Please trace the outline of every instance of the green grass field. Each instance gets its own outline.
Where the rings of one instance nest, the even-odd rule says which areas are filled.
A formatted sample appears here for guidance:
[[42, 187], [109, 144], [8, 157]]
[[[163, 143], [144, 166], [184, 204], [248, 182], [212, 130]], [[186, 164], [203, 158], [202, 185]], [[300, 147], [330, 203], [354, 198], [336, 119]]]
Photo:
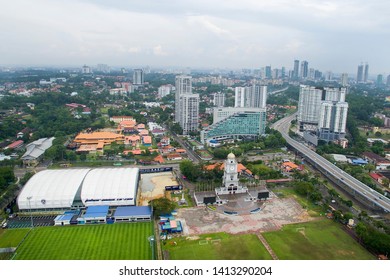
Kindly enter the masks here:
[[[145, 223], [101, 225], [69, 226], [61, 227], [47, 227], [35, 228], [17, 250], [15, 259], [34, 260], [122, 260], [126, 259], [143, 260], [148, 260], [152, 258], [152, 254], [149, 242], [147, 238], [153, 234], [153, 223]], [[16, 232], [17, 230], [11, 230]]]
[[320, 220], [307, 223], [288, 225], [284, 226], [282, 230], [273, 232], [265, 232], [263, 235], [273, 250], [280, 259], [285, 260], [365, 260], [376, 259], [359, 244], [341, 229], [341, 225], [336, 223], [331, 220], [322, 219]]
[[27, 228], [23, 229], [12, 229], [0, 230], [0, 248], [4, 248], [15, 247], [21, 242], [26, 235], [29, 230], [30, 229]]
[[[217, 233], [213, 234], [209, 234], [201, 235], [199, 240], [189, 240], [184, 237], [175, 238], [170, 240], [167, 240], [165, 246], [164, 244], [162, 249], [169, 252], [169, 259], [174, 260], [254, 260], [258, 259], [268, 260], [272, 259], [269, 254], [256, 235], [252, 234], [238, 235], [232, 235], [225, 233]], [[173, 245], [175, 241], [177, 245]]]

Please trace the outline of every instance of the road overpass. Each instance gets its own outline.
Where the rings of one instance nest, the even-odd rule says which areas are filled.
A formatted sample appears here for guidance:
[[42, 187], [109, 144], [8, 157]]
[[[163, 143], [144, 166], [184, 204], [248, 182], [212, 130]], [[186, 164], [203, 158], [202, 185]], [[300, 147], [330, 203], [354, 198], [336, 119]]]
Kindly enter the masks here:
[[303, 143], [297, 141], [291, 138], [288, 133], [291, 122], [296, 117], [296, 113], [278, 121], [270, 127], [279, 131], [286, 140], [289, 146], [303, 155], [303, 157], [326, 176], [348, 192], [355, 198], [365, 203], [372, 208], [377, 210], [381, 210], [387, 213], [390, 213], [390, 199], [374, 190], [339, 168], [312, 150]]

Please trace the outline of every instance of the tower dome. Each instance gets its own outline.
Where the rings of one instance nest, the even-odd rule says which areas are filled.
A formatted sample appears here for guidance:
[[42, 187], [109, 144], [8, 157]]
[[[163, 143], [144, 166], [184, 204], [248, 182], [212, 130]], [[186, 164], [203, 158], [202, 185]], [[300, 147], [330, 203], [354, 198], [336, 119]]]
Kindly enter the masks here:
[[229, 159], [235, 159], [235, 155], [233, 153], [229, 153], [227, 157]]

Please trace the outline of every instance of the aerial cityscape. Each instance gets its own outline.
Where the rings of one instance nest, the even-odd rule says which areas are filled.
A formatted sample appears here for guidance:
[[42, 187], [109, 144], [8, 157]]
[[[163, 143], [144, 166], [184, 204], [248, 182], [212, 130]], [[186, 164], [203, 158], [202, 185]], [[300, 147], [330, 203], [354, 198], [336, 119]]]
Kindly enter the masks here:
[[[358, 0], [342, 20], [338, 11], [348, 3], [311, 1], [288, 5], [281, 1], [225, 1], [184, 3], [172, 1], [163, 4], [150, 1], [122, 3], [118, 1], [35, 1], [18, 0], [7, 4], [0, 11], [0, 22], [7, 23], [8, 28], [0, 27], [4, 41], [0, 51], [0, 260], [387, 260], [390, 252], [390, 70], [385, 48], [388, 31], [385, 10], [390, 5], [379, 0], [370, 6]], [[26, 6], [18, 14], [10, 12], [20, 3]], [[374, 29], [378, 39], [370, 40]], [[374, 21], [366, 22], [376, 12]], [[82, 11], [90, 11], [85, 18]]]

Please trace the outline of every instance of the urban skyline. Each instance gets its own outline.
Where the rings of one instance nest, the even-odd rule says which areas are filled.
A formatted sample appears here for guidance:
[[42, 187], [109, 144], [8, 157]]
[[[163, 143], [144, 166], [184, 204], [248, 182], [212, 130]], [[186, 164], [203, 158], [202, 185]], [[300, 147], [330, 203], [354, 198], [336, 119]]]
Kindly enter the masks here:
[[[3, 58], [2, 65], [64, 65], [68, 66], [105, 64], [114, 65], [150, 65], [154, 67], [169, 67], [177, 65], [182, 67], [257, 68], [261, 65], [284, 66], [292, 67], [291, 62], [295, 59], [308, 61], [310, 65], [316, 68], [337, 73], [356, 73], [356, 67], [360, 61], [367, 61], [371, 67], [370, 72], [374, 74], [388, 73], [387, 45], [389, 25], [386, 12], [390, 4], [384, 1], [376, 1], [368, 3], [358, 0], [346, 2], [334, 1], [304, 1], [290, 3], [280, 0], [269, 2], [246, 0], [238, 2], [234, 1], [195, 1], [187, 2], [165, 1], [161, 3], [146, 1], [139, 2], [103, 1], [52, 1], [38, 0], [33, 3], [23, 0], [4, 2], [0, 14], [0, 30], [3, 44], [0, 48], [0, 54]], [[338, 42], [337, 48], [331, 47], [330, 42]], [[348, 11], [341, 16], [339, 11]]]

